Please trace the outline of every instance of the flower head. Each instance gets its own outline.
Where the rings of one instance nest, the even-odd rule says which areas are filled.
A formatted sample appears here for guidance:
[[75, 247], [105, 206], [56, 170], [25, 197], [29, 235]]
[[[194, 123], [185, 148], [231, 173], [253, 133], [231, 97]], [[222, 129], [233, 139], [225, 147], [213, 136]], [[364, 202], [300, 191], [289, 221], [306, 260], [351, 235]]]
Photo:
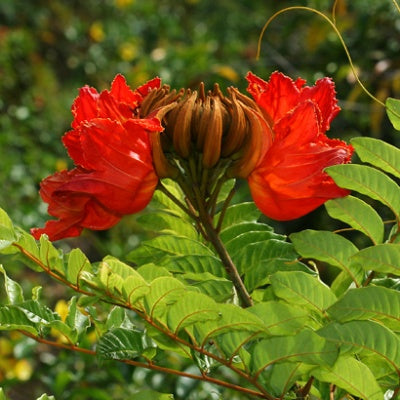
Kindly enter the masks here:
[[304, 87], [305, 81], [301, 79], [294, 81], [280, 73], [276, 72], [271, 75], [269, 83], [250, 73], [246, 76], [249, 83], [248, 90], [262, 110], [272, 129], [272, 143], [260, 162], [247, 178], [253, 199], [260, 210], [270, 218], [278, 220], [290, 220], [305, 215], [330, 199], [347, 195], [348, 191], [338, 187], [324, 171], [325, 167], [349, 162], [354, 149], [342, 141], [328, 138], [325, 133], [329, 128], [331, 122], [340, 110], [337, 104], [333, 82], [328, 78], [319, 79], [314, 87]]
[[73, 116], [72, 129], [63, 138], [63, 142], [75, 164], [75, 168], [70, 171], [63, 171], [42, 180], [40, 192], [43, 200], [49, 204], [48, 213], [57, 218], [46, 223], [45, 227], [32, 229], [32, 234], [38, 239], [44, 232], [52, 241], [67, 237], [78, 236], [83, 228], [98, 229], [106, 229], [117, 223], [123, 215], [140, 211], [149, 203], [158, 182], [158, 178], [153, 167], [151, 146], [149, 134], [163, 129], [158, 118], [153, 117], [143, 118], [138, 117], [138, 109], [150, 90], [160, 87], [160, 80], [156, 78], [134, 91], [129, 88], [122, 76], [118, 75], [113, 82], [110, 91], [105, 90], [100, 93], [89, 87], [82, 88], [72, 107]]

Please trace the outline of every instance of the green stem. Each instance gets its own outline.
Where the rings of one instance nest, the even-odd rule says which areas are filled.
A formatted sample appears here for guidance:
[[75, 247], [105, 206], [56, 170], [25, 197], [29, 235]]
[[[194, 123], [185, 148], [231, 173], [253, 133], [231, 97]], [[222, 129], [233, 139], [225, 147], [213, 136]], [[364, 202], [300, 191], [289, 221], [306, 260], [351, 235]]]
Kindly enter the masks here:
[[208, 240], [210, 241], [217, 253], [229, 277], [237, 291], [239, 297], [244, 308], [252, 306], [253, 302], [243, 282], [237, 269], [225, 247], [216, 229], [214, 228], [211, 217], [206, 211], [205, 206], [201, 198], [201, 194], [198, 188], [194, 188], [198, 203], [198, 207], [199, 217], [202, 224], [207, 235]]

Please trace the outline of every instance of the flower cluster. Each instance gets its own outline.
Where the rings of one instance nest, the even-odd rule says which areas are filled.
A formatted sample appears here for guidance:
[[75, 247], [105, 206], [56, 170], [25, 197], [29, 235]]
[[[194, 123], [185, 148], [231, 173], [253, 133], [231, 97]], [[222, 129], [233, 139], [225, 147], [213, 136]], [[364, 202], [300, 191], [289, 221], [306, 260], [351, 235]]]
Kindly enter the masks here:
[[47, 222], [44, 228], [31, 229], [37, 239], [44, 233], [52, 240], [79, 235], [83, 228], [98, 230], [110, 228], [125, 215], [138, 212], [147, 206], [160, 180], [167, 177], [174, 179], [180, 184], [189, 200], [193, 197], [189, 188], [198, 185], [202, 188], [201, 195], [207, 198], [212, 197], [216, 179], [241, 178], [247, 179], [253, 199], [260, 210], [268, 217], [279, 220], [295, 219], [311, 211], [329, 199], [346, 195], [349, 191], [339, 188], [323, 170], [328, 166], [349, 162], [353, 151], [352, 147], [337, 139], [329, 139], [325, 133], [339, 110], [332, 81], [327, 78], [317, 81], [315, 86], [307, 87], [301, 78], [295, 81], [275, 71], [267, 82], [251, 73], [247, 74], [248, 90], [253, 99], [232, 88], [228, 88], [228, 95], [224, 96], [218, 86], [206, 94], [202, 83], [198, 91], [184, 90], [171, 90], [157, 78], [132, 91], [121, 74], [115, 78], [110, 89], [99, 92], [89, 87], [82, 88], [72, 107], [74, 118], [71, 129], [62, 140], [76, 166], [73, 170], [57, 173], [43, 180], [40, 191], [43, 200], [49, 204], [48, 213], [58, 219]]

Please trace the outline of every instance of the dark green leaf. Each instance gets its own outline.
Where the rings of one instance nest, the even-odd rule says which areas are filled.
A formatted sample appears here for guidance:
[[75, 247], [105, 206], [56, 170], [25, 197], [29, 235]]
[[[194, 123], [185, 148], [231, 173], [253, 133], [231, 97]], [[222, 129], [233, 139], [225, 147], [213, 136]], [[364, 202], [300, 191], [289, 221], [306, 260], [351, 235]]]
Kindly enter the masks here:
[[[245, 222], [256, 222], [261, 214], [253, 202], [242, 203], [233, 205], [227, 208], [225, 215], [223, 220], [222, 229], [225, 229], [231, 226], [239, 224]], [[219, 214], [216, 217], [218, 220]]]

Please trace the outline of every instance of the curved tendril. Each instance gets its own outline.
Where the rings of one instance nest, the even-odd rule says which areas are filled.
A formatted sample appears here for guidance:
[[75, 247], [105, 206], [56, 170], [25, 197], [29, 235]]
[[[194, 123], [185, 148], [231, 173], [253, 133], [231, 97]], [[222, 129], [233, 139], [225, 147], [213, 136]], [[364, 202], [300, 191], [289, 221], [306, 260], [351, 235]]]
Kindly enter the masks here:
[[397, 0], [392, 0], [393, 3], [399, 13], [400, 13], [400, 7], [398, 3], [397, 4]]
[[[342, 36], [335, 23], [331, 19], [321, 12], [315, 9], [305, 6], [291, 6], [278, 11], [271, 16], [267, 21], [263, 27], [259, 36], [257, 47], [257, 51], [256, 58], [258, 60], [260, 56], [261, 50], [261, 45], [262, 39], [267, 28], [273, 20], [279, 16], [279, 15], [289, 11], [298, 10], [302, 10], [306, 11], [311, 12], [318, 15], [328, 22], [337, 35], [344, 50], [346, 54], [351, 69], [357, 82], [362, 89], [369, 97], [389, 111], [395, 115], [400, 118], [400, 114], [391, 108], [387, 107], [384, 103], [373, 95], [364, 85], [361, 81], [357, 72], [354, 66], [353, 61], [347, 46]], [[400, 7], [397, 3], [396, 0], [392, 0], [396, 7], [400, 11]], [[337, 1], [335, 1], [334, 6], [334, 13]]]

